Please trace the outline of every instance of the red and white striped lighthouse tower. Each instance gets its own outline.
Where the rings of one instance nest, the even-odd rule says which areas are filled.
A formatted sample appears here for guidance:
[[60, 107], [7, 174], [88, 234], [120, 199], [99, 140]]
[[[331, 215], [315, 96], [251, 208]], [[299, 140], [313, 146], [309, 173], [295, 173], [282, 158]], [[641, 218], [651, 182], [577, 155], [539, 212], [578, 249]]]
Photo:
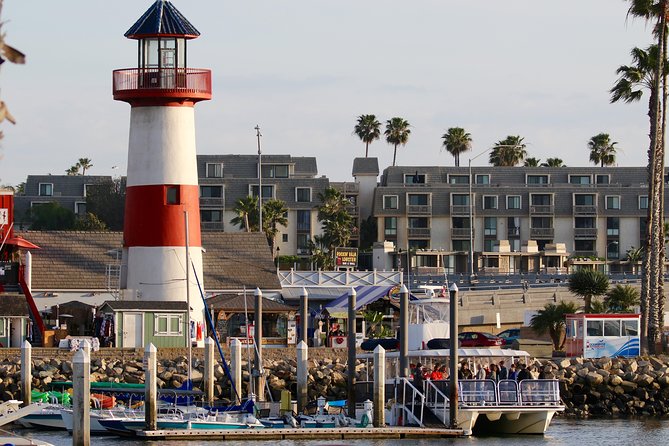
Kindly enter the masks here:
[[[113, 75], [113, 95], [115, 100], [124, 101], [131, 105], [125, 214], [123, 264], [126, 269], [122, 272], [121, 285], [129, 299], [147, 300], [184, 301], [190, 294], [191, 320], [202, 322], [204, 307], [195, 278], [195, 273], [202, 284], [202, 258], [194, 116], [194, 103], [211, 99], [211, 70], [188, 68], [187, 63], [187, 42], [199, 36], [198, 32], [180, 12], [167, 0], [157, 0], [125, 34], [126, 38], [138, 40], [137, 68], [114, 70]], [[187, 251], [191, 261], [185, 260]]]

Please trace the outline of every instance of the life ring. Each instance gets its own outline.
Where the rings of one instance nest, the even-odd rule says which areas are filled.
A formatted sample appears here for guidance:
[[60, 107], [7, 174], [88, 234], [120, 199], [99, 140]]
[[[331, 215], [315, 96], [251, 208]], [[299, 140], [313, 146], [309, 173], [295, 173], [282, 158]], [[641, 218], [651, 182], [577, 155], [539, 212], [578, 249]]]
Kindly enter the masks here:
[[335, 337], [335, 341], [337, 344], [341, 344], [344, 343], [344, 337], [340, 336], [336, 336], [338, 337]]

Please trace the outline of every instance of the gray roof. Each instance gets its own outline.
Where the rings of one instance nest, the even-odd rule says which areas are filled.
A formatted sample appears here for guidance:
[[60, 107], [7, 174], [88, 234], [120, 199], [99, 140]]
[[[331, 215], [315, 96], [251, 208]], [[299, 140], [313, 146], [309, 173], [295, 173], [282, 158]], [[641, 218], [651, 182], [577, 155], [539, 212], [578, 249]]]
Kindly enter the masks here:
[[20, 317], [28, 317], [29, 311], [26, 299], [24, 296], [7, 295], [3, 295], [0, 301], [0, 316], [7, 317], [5, 316]]
[[130, 301], [126, 300], [124, 301], [107, 301], [103, 303], [102, 307], [107, 306], [113, 310], [117, 311], [130, 310], [149, 310], [172, 311], [187, 311], [187, 303], [182, 301], [144, 301], [140, 300], [136, 301]]
[[[198, 173], [199, 179], [206, 178], [206, 163], [222, 163], [224, 175], [225, 180], [232, 178], [257, 179], [257, 173], [258, 157], [256, 154], [252, 155], [197, 155]], [[315, 157], [294, 157], [290, 155], [282, 155], [262, 154], [262, 166], [277, 165], [287, 165], [292, 166], [291, 178], [312, 178], [316, 176], [318, 172], [317, 167], [317, 162]]]
[[[32, 287], [38, 290], [104, 290], [107, 286], [106, 267], [116, 263], [116, 251], [122, 248], [123, 232], [51, 231], [15, 231], [19, 235], [43, 248], [32, 252]], [[206, 290], [240, 290], [244, 288], [281, 289], [271, 254], [264, 234], [256, 233], [240, 233], [202, 232], [202, 243], [206, 251], [203, 255], [204, 283]]]
[[378, 158], [372, 157], [366, 158], [355, 158], [353, 162], [352, 174], [354, 177], [358, 175], [373, 175], [378, 176], [379, 172]]
[[[246, 311], [253, 312], [255, 309], [255, 301], [254, 290], [248, 290], [246, 296], [238, 294], [221, 294], [212, 297], [206, 300], [207, 305], [212, 307], [216, 310], [222, 310], [228, 312], [242, 312]], [[263, 312], [272, 313], [278, 313], [295, 312], [299, 308], [288, 305], [263, 297], [262, 302], [262, 308]]]

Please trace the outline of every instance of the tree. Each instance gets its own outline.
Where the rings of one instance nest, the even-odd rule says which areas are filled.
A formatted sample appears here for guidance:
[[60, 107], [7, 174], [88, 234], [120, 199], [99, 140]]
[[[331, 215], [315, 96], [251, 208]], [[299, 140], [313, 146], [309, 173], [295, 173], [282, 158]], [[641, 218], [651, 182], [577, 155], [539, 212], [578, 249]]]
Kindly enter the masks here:
[[528, 158], [527, 157], [524, 161], [524, 167], [539, 167], [541, 163], [540, 161], [542, 161], [540, 159], [532, 157]]
[[592, 301], [593, 297], [604, 295], [607, 291], [609, 287], [609, 280], [607, 275], [599, 271], [592, 269], [580, 269], [570, 275], [568, 289], [574, 294], [584, 299], [584, 311], [589, 314], [592, 310]]
[[278, 230], [277, 226], [282, 226], [286, 227], [288, 223], [288, 219], [286, 217], [288, 210], [284, 201], [276, 199], [271, 199], [263, 204], [263, 230], [266, 236], [272, 253], [275, 255], [275, 241]]
[[639, 291], [631, 285], [624, 285], [618, 284], [609, 291], [604, 299], [604, 301], [610, 312], [617, 313], [631, 313], [634, 306], [639, 304]]
[[370, 143], [380, 138], [380, 128], [381, 124], [373, 113], [366, 115], [360, 115], [354, 128], [354, 132], [365, 144], [365, 157], [368, 158], [368, 148]]
[[540, 334], [549, 333], [555, 350], [561, 350], [564, 344], [562, 333], [566, 324], [565, 319], [565, 314], [572, 314], [577, 312], [577, 307], [575, 303], [563, 301], [556, 305], [552, 303], [546, 304], [544, 308], [538, 311], [530, 320], [530, 325], [534, 331]]
[[377, 220], [374, 216], [370, 215], [367, 219], [361, 221], [360, 236], [360, 249], [367, 249], [372, 247], [377, 238], [377, 232], [378, 228], [377, 224]]
[[86, 197], [86, 211], [95, 215], [100, 221], [104, 223], [109, 230], [116, 231], [123, 230], [124, 224], [124, 216], [126, 193], [126, 186], [125, 179], [119, 179], [104, 181], [88, 187]]
[[354, 222], [347, 209], [351, 202], [337, 189], [330, 187], [319, 193], [318, 197], [321, 203], [318, 207], [318, 221], [321, 222], [323, 232], [321, 241], [323, 247], [327, 250], [327, 254], [332, 258], [336, 247], [343, 247], [348, 246], [353, 229]]
[[460, 154], [471, 150], [472, 144], [472, 139], [470, 134], [465, 131], [465, 129], [458, 127], [453, 127], [448, 129], [446, 134], [442, 135], [443, 142], [443, 146], [454, 158], [456, 167], [460, 166]]
[[316, 268], [324, 270], [331, 270], [334, 265], [334, 260], [329, 251], [327, 244], [328, 243], [323, 235], [315, 235], [313, 239], [308, 243], [311, 254], [311, 260]]
[[246, 232], [254, 232], [258, 230], [259, 217], [258, 204], [258, 197], [249, 195], [249, 196], [237, 200], [233, 209], [237, 217], [232, 218], [230, 222], [234, 225], [238, 226]]
[[79, 218], [76, 220], [74, 229], [81, 231], [103, 231], [107, 230], [106, 224], [101, 220], [93, 213], [87, 212], [84, 217]]
[[540, 165], [543, 167], [565, 167], [562, 159], [558, 158], [548, 158], [545, 162]]
[[76, 216], [72, 211], [63, 207], [59, 204], [55, 202], [50, 202], [31, 207], [30, 213], [32, 223], [29, 229], [34, 230], [74, 230], [76, 222]]
[[491, 151], [489, 159], [489, 163], [494, 166], [501, 167], [512, 167], [517, 165], [524, 160], [527, 155], [526, 146], [522, 137], [509, 135], [503, 140], [501, 140], [494, 145]]
[[92, 160], [88, 158], [80, 158], [77, 164], [82, 170], [82, 175], [86, 175], [86, 170], [91, 168], [93, 167]]
[[66, 170], [67, 177], [68, 176], [75, 176], [79, 175], [79, 166], [77, 163]]
[[386, 141], [394, 146], [393, 165], [394, 167], [396, 164], [396, 158], [397, 146], [400, 145], [405, 146], [408, 140], [411, 130], [409, 129], [410, 125], [407, 121], [399, 117], [394, 117], [386, 121], [386, 127], [384, 134], [386, 137]]
[[602, 167], [615, 165], [616, 146], [617, 142], [611, 141], [609, 134], [601, 133], [594, 136], [589, 140], [588, 145], [590, 152], [590, 161], [596, 165], [598, 164]]

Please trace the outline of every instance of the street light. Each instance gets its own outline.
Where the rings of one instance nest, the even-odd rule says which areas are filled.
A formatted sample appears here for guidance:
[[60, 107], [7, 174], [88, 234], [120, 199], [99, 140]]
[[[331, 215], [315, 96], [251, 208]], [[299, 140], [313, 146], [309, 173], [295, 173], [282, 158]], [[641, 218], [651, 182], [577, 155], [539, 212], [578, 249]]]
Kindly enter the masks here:
[[262, 188], [262, 165], [261, 148], [261, 144], [260, 139], [262, 136], [259, 125], [256, 125], [255, 129], [257, 133], [258, 161], [258, 168], [259, 190], [259, 226], [259, 232], [263, 232], [263, 222], [262, 209], [263, 205]]

